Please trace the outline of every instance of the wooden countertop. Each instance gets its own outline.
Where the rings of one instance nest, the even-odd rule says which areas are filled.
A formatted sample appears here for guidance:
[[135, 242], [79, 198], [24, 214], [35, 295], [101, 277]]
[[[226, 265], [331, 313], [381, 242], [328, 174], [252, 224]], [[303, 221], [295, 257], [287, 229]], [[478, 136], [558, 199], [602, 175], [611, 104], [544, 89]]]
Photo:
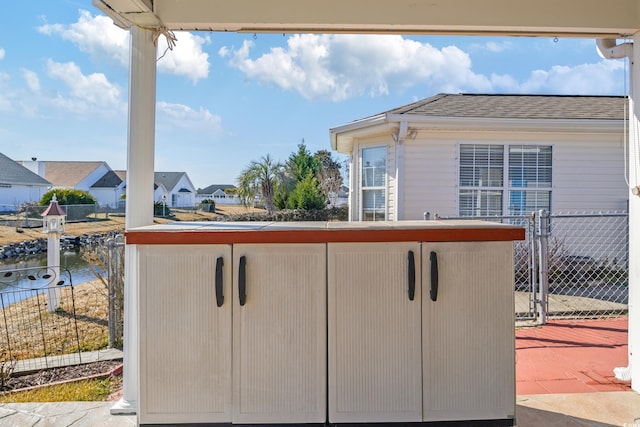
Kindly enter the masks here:
[[523, 227], [476, 220], [427, 220], [423, 221], [346, 222], [179, 222], [135, 228], [125, 232], [126, 244], [227, 244], [250, 243], [318, 243], [341, 242], [390, 242], [413, 241], [435, 242], [488, 241], [504, 241], [525, 240], [525, 231]]

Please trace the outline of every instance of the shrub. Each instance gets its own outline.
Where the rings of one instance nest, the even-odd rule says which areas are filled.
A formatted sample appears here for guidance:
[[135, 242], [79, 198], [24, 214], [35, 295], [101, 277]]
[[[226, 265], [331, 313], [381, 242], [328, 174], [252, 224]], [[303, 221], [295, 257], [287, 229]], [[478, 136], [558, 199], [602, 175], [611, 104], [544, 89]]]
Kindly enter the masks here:
[[65, 188], [51, 189], [41, 197], [40, 204], [41, 206], [45, 206], [49, 205], [55, 193], [57, 200], [60, 205], [94, 204], [96, 203], [96, 199], [88, 192], [81, 190]]
[[172, 216], [172, 213], [169, 207], [165, 205], [166, 204], [160, 201], [159, 201], [154, 203], [154, 216], [166, 217], [171, 216]]
[[287, 207], [290, 209], [297, 209], [314, 210], [323, 209], [326, 205], [326, 199], [319, 187], [316, 178], [311, 175], [307, 175], [305, 178], [297, 182], [294, 189], [290, 194], [287, 201]]
[[200, 209], [205, 212], [208, 212], [215, 213], [216, 205], [214, 200], [210, 199], [203, 199], [200, 205]]

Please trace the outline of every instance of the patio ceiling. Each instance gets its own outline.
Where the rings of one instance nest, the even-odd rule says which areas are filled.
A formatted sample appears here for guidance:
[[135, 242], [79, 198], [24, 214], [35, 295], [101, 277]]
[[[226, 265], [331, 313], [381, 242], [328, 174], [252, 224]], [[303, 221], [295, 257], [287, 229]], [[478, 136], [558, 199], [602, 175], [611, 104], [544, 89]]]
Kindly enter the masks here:
[[620, 38], [632, 35], [640, 29], [640, 1], [636, 0], [406, 0], [384, 1], [360, 0], [104, 0], [93, 0], [94, 5], [110, 16], [116, 24], [126, 28], [132, 25], [153, 28], [164, 27], [170, 30], [294, 33], [304, 32], [325, 33], [358, 33], [500, 35], [524, 35]]

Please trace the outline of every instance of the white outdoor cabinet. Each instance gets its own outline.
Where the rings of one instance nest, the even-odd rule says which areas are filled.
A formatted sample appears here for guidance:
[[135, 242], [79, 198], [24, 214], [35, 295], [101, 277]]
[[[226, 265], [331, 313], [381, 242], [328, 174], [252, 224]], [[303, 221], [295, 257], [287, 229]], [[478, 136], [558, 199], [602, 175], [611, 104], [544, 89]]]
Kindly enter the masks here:
[[422, 290], [423, 408], [425, 421], [479, 420], [506, 420], [515, 418], [515, 336], [513, 270], [513, 242], [450, 242], [426, 243], [422, 243]]
[[515, 395], [513, 288], [513, 242], [399, 242], [395, 243], [328, 243], [329, 383], [329, 421], [333, 423], [366, 422], [404, 422], [514, 419]]
[[[177, 423], [228, 422], [231, 418], [232, 379], [231, 375], [232, 357], [231, 245], [182, 245], [178, 247], [170, 245], [138, 245], [140, 288], [140, 385], [139, 416], [141, 423]], [[216, 272], [219, 276], [218, 287], [222, 287], [225, 299], [219, 307], [216, 298]]]
[[138, 421], [141, 425], [232, 424], [293, 425], [367, 423], [427, 424], [452, 421], [462, 425], [470, 421], [479, 426], [503, 426], [515, 424], [515, 352], [513, 300], [513, 241], [525, 238], [521, 227], [471, 221], [413, 221], [373, 223], [194, 223], [151, 226], [127, 231], [126, 240], [138, 265], [132, 268], [138, 285], [139, 402]]
[[[324, 244], [263, 244], [243, 245], [233, 246], [234, 269], [233, 290], [240, 292], [233, 300], [233, 350], [234, 410], [233, 423], [323, 423], [326, 418], [326, 250]], [[243, 273], [247, 284], [244, 291], [241, 281]], [[246, 303], [240, 303], [240, 294], [246, 295]]]
[[411, 422], [422, 421], [422, 362], [421, 339], [420, 244], [413, 242], [392, 243], [328, 243], [329, 381], [329, 421], [333, 423], [360, 422]]
[[[276, 244], [239, 245], [137, 245], [140, 264], [140, 350], [141, 386], [139, 424], [216, 423], [322, 423], [326, 418], [326, 250], [324, 244], [298, 245]], [[223, 300], [219, 308], [215, 289], [223, 289]], [[217, 271], [218, 259], [224, 260]]]

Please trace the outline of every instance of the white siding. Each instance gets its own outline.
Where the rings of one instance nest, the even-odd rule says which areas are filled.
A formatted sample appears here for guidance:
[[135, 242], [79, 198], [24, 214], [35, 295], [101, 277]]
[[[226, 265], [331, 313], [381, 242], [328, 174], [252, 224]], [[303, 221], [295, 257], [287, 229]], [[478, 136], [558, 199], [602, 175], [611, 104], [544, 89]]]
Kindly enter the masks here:
[[[186, 174], [183, 174], [175, 186], [171, 191], [171, 195], [167, 195], [167, 203], [172, 207], [193, 207], [196, 203], [195, 198], [196, 190], [188, 178]], [[183, 192], [179, 192], [180, 188], [184, 188], [189, 189], [190, 193]]]
[[[563, 132], [554, 133], [548, 132], [490, 131], [467, 132], [421, 130], [415, 140], [408, 140], [403, 143], [404, 157], [396, 176], [396, 149], [390, 135], [359, 140], [355, 145], [351, 165], [356, 185], [352, 186], [351, 211], [351, 221], [360, 219], [359, 152], [364, 147], [388, 144], [388, 220], [410, 220], [423, 219], [425, 212], [442, 216], [458, 216], [458, 144], [547, 145], [553, 146], [553, 181], [551, 207], [552, 213], [573, 212], [619, 211], [627, 209], [628, 189], [625, 180], [625, 165], [622, 134]], [[398, 182], [402, 185], [402, 194], [396, 197], [396, 186]], [[396, 206], [398, 200], [402, 205]]]
[[624, 154], [622, 138], [614, 136], [600, 136], [600, 139], [590, 138], [583, 138], [576, 140], [559, 141], [553, 144], [553, 176], [552, 209], [553, 213], [568, 212], [627, 210], [628, 191], [625, 179]]
[[442, 216], [451, 216], [457, 214], [457, 142], [453, 140], [440, 139], [436, 140], [417, 139], [405, 142], [404, 193], [403, 197], [404, 209], [404, 220], [416, 220], [423, 219], [424, 212], [429, 212], [432, 216], [437, 213]]
[[13, 184], [9, 187], [0, 187], [0, 211], [12, 211], [18, 209], [16, 208], [25, 203], [33, 202], [37, 203], [48, 190], [49, 186], [37, 186]]
[[119, 200], [120, 192], [117, 186], [113, 188], [91, 188], [90, 192], [96, 199], [100, 206], [117, 207]]

